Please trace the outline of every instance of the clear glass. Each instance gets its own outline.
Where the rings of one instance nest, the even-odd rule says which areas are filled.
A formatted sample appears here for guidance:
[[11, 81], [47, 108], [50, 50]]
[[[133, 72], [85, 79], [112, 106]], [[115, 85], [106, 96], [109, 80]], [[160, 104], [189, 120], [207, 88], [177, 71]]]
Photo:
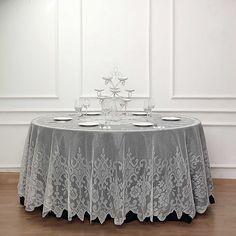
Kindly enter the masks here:
[[88, 108], [90, 107], [90, 100], [87, 98], [85, 98], [83, 102], [83, 106], [85, 109], [85, 115], [87, 115]]
[[150, 117], [152, 117], [152, 112], [155, 107], [155, 103], [154, 99], [150, 98], [148, 100], [148, 105], [150, 112]]
[[127, 107], [128, 103], [132, 100], [129, 98], [124, 98], [122, 99], [124, 103], [125, 112], [124, 114], [126, 117], [127, 113]]
[[108, 123], [109, 119], [108, 117], [111, 111], [111, 101], [109, 99], [105, 99], [102, 103], [102, 112], [105, 118], [105, 123], [103, 128], [108, 129], [110, 128], [109, 123], [109, 121]]
[[155, 107], [155, 101], [151, 98], [144, 100], [144, 102], [143, 106], [144, 110], [147, 114], [147, 119], [148, 121], [151, 116], [152, 118], [152, 111]]
[[83, 103], [83, 98], [80, 98], [76, 100], [74, 104], [74, 108], [78, 115], [81, 116], [82, 115]]
[[120, 100], [121, 113], [125, 114], [126, 113], [122, 111], [125, 106], [125, 102], [122, 100]]
[[144, 101], [143, 105], [144, 113], [145, 111], [148, 115], [150, 111], [149, 109], [148, 100], [149, 99], [145, 100]]

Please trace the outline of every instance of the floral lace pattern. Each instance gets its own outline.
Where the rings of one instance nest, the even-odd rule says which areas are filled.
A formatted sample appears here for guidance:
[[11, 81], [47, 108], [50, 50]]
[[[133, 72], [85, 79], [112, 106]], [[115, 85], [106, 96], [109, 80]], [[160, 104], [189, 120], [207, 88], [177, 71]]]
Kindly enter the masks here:
[[25, 210], [30, 211], [43, 204], [43, 216], [47, 215], [52, 210], [58, 218], [62, 215], [63, 210], [68, 210], [68, 220], [77, 215], [82, 221], [86, 212], [90, 214], [91, 220], [98, 218], [103, 224], [108, 214], [114, 219], [115, 224], [122, 224], [129, 210], [137, 214], [139, 220], [143, 221], [147, 216], [153, 219], [155, 215], [160, 220], [164, 220], [166, 216], [175, 211], [179, 219], [184, 212], [193, 218], [197, 212], [202, 214], [209, 205], [209, 196], [213, 194], [213, 186], [211, 177], [208, 157], [203, 130], [201, 124], [183, 129], [147, 133], [143, 132], [137, 133], [120, 133], [114, 134], [102, 133], [96, 134], [91, 133], [56, 130], [38, 126], [32, 124], [29, 130], [22, 161], [22, 166], [18, 188], [19, 196], [25, 197]]

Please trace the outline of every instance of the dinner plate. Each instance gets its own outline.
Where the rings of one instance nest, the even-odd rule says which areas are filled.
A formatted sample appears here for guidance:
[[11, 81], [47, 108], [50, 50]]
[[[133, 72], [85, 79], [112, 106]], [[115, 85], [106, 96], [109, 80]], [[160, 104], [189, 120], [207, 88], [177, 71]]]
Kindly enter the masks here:
[[97, 122], [82, 122], [78, 123], [79, 126], [88, 127], [92, 127], [97, 126], [100, 124]]
[[53, 119], [56, 121], [69, 121], [73, 119], [72, 117], [54, 117]]
[[137, 122], [133, 123], [134, 126], [143, 127], [150, 127], [154, 125], [153, 123], [149, 122]]
[[167, 117], [163, 117], [160, 119], [167, 121], [178, 121], [182, 119], [179, 117], [169, 116]]
[[136, 116], [147, 116], [147, 113], [145, 112], [133, 112], [132, 114]]
[[99, 112], [87, 112], [87, 115], [90, 116], [97, 116], [102, 114]]

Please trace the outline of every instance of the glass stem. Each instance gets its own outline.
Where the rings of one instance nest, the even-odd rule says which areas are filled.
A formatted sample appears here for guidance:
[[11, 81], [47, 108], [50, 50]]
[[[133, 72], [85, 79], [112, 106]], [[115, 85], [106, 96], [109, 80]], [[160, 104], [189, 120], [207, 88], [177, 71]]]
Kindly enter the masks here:
[[150, 117], [150, 112], [147, 112], [147, 117], [146, 121], [148, 122]]

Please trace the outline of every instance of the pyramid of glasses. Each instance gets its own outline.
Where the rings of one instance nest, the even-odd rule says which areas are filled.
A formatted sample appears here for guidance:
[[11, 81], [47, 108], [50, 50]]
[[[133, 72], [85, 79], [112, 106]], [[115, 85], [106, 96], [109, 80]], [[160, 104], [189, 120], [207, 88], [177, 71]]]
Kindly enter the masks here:
[[[127, 106], [130, 101], [131, 101], [132, 93], [136, 90], [132, 89], [129, 89], [121, 88], [125, 86], [126, 82], [128, 79], [128, 77], [122, 76], [122, 74], [118, 71], [117, 67], [115, 67], [108, 77], [102, 77], [105, 83], [105, 88], [103, 89], [94, 89], [97, 93], [97, 97], [101, 105], [103, 111], [108, 112], [113, 114], [111, 115], [116, 115], [118, 111], [119, 113], [124, 107], [125, 115], [127, 112]], [[125, 96], [124, 94], [125, 91]]]

